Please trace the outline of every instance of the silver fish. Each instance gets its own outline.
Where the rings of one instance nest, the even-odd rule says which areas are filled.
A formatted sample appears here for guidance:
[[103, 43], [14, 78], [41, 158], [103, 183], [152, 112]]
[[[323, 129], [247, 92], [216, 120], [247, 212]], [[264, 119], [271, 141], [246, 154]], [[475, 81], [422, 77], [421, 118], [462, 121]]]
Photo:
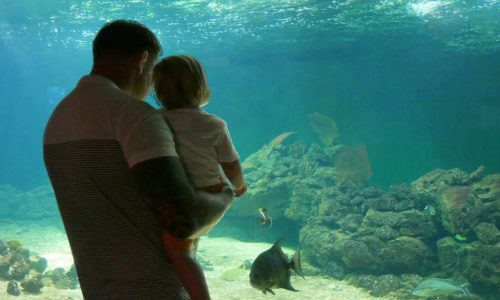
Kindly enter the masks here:
[[257, 256], [252, 265], [250, 273], [250, 282], [252, 286], [266, 294], [266, 292], [274, 293], [271, 288], [281, 288], [293, 291], [298, 291], [290, 285], [290, 269], [292, 269], [304, 278], [300, 263], [300, 259], [299, 248], [290, 261], [281, 248], [281, 238], [269, 249], [263, 252]]
[[466, 287], [469, 284], [460, 285], [451, 280], [439, 278], [428, 278], [419, 283], [412, 293], [413, 295], [418, 296], [425, 297], [446, 295], [461, 294], [470, 295], [470, 293]]

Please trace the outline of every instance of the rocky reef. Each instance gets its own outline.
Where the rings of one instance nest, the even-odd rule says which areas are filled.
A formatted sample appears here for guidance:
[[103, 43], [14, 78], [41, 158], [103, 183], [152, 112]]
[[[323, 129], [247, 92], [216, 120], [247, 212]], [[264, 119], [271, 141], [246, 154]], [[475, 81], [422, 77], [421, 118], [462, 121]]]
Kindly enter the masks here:
[[5, 220], [31, 220], [29, 221], [50, 220], [60, 224], [60, 218], [53, 190], [50, 185], [41, 186], [27, 192], [22, 191], [10, 185], [4, 184], [0, 184], [0, 219]]
[[459, 169], [443, 170], [438, 169], [425, 174], [408, 185], [393, 186], [387, 191], [367, 185], [371, 170], [366, 150], [363, 145], [354, 147], [338, 143], [338, 131], [333, 120], [318, 114], [310, 117], [312, 128], [318, 133], [323, 144], [307, 145], [299, 141], [290, 142], [290, 132], [280, 136], [243, 161], [245, 175], [249, 185], [249, 193], [242, 199], [237, 201], [227, 215], [228, 221], [255, 218], [257, 207], [265, 207], [277, 222], [283, 224], [281, 234], [286, 234], [286, 228], [300, 228], [299, 237], [303, 255], [311, 264], [320, 268], [324, 274], [340, 279], [347, 279], [353, 284], [370, 289], [373, 296], [382, 296], [392, 293], [399, 297], [412, 298], [411, 291], [422, 278], [429, 276], [451, 278], [461, 283], [467, 282], [471, 284], [470, 291], [490, 300], [500, 293], [500, 174], [485, 175], [483, 166], [470, 173]]
[[7, 291], [0, 291], [0, 293], [6, 293], [13, 296], [19, 296], [25, 294], [41, 294], [43, 287], [52, 285], [60, 289], [76, 289], [78, 282], [74, 265], [67, 272], [62, 268], [47, 271], [47, 260], [37, 255], [31, 255], [30, 250], [24, 248], [19, 241], [13, 240], [5, 242], [0, 240], [0, 280], [8, 281], [7, 287]]

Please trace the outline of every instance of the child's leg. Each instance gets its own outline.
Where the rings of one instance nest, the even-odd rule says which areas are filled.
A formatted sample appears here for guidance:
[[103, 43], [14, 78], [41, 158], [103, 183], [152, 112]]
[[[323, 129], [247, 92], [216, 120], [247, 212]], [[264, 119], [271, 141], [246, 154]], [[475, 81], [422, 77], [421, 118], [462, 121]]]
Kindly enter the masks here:
[[193, 238], [193, 242], [190, 250], [190, 254], [192, 258], [196, 261], [197, 255], [197, 251], [199, 242], [199, 238], [195, 238], [194, 240]]
[[162, 237], [166, 254], [169, 260], [191, 298], [193, 300], [209, 300], [210, 297], [205, 277], [201, 268], [192, 257], [193, 251], [195, 240], [179, 240], [164, 231]]

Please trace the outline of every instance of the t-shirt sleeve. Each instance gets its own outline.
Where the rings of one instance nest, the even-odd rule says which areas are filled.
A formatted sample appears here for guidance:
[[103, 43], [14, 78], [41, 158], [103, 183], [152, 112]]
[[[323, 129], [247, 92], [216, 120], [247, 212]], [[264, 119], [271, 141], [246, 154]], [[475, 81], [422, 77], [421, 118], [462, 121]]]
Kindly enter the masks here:
[[174, 156], [178, 156], [176, 151], [172, 132], [163, 118], [161, 114], [156, 111], [146, 103], [140, 103], [140, 105], [133, 105], [125, 109], [118, 123], [117, 133], [123, 152], [130, 168], [140, 162], [159, 157]]
[[218, 161], [222, 163], [227, 162], [232, 162], [240, 159], [239, 155], [234, 146], [231, 139], [229, 131], [225, 122], [221, 122], [220, 133], [218, 137], [216, 146], [217, 156]]

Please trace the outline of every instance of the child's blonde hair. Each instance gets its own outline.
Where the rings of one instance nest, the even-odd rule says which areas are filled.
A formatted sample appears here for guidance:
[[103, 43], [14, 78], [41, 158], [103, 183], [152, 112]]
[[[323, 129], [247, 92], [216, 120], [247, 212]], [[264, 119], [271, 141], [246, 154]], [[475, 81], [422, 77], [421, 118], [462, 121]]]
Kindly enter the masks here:
[[162, 59], [155, 67], [153, 73], [153, 87], [156, 98], [163, 107], [170, 109], [176, 108], [199, 107], [209, 103], [210, 94], [205, 73], [200, 63], [194, 57], [186, 55], [174, 55]]

